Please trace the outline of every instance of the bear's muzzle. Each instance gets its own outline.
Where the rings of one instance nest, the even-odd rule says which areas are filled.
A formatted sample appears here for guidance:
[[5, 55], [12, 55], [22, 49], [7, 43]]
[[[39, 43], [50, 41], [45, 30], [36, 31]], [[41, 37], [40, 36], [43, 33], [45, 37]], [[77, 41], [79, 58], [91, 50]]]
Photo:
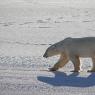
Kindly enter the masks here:
[[45, 53], [43, 56], [43, 57], [47, 58], [49, 56]]

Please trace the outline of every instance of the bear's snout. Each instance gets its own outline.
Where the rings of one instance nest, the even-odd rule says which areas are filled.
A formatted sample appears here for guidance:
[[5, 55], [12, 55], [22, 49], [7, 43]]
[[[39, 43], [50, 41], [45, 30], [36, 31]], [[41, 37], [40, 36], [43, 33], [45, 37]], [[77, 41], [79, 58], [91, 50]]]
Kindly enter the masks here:
[[48, 57], [46, 53], [42, 56], [46, 58]]

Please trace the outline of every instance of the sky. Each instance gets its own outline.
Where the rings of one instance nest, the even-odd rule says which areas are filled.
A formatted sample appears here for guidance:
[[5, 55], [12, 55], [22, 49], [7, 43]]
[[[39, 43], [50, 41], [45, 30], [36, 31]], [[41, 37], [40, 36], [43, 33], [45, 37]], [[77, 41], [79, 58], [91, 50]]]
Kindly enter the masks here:
[[[68, 6], [75, 7], [95, 7], [95, 0], [36, 0], [37, 2], [42, 3], [54, 4], [59, 5], [57, 4], [66, 6], [70, 7]], [[32, 0], [30, 0], [30, 1], [31, 1]]]
[[12, 5], [19, 4], [24, 5], [22, 4], [26, 5], [24, 4], [28, 5], [29, 4], [30, 5], [37, 4], [41, 5], [39, 4], [43, 4], [43, 6], [47, 5], [56, 6], [60, 6], [73, 7], [82, 7], [91, 8], [95, 8], [95, 0], [4, 0], [0, 0], [1, 1], [0, 4], [1, 5], [5, 5], [12, 4], [10, 5], [14, 4]]

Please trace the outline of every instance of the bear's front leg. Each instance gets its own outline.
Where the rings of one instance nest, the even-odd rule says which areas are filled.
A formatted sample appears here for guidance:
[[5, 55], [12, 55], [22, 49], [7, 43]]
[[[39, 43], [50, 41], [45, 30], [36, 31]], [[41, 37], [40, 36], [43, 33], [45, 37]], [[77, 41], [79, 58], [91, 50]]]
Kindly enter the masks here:
[[[57, 71], [59, 68], [54, 65], [54, 67], [48, 69], [51, 71]], [[58, 64], [57, 62], [56, 64]]]
[[75, 56], [71, 57], [71, 60], [74, 66], [74, 71], [72, 72], [79, 72], [80, 70], [80, 61], [78, 56]]
[[55, 71], [59, 69], [60, 68], [64, 67], [65, 64], [69, 61], [67, 57], [65, 55], [65, 57], [61, 55], [61, 56], [58, 62], [51, 68], [50, 67], [50, 71]]

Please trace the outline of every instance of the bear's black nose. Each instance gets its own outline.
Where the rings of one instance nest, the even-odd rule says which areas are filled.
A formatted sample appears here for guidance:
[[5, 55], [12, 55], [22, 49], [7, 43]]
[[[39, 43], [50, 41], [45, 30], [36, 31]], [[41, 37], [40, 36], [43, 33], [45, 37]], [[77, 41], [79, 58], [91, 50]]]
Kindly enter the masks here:
[[46, 53], [42, 56], [46, 58], [48, 57]]

